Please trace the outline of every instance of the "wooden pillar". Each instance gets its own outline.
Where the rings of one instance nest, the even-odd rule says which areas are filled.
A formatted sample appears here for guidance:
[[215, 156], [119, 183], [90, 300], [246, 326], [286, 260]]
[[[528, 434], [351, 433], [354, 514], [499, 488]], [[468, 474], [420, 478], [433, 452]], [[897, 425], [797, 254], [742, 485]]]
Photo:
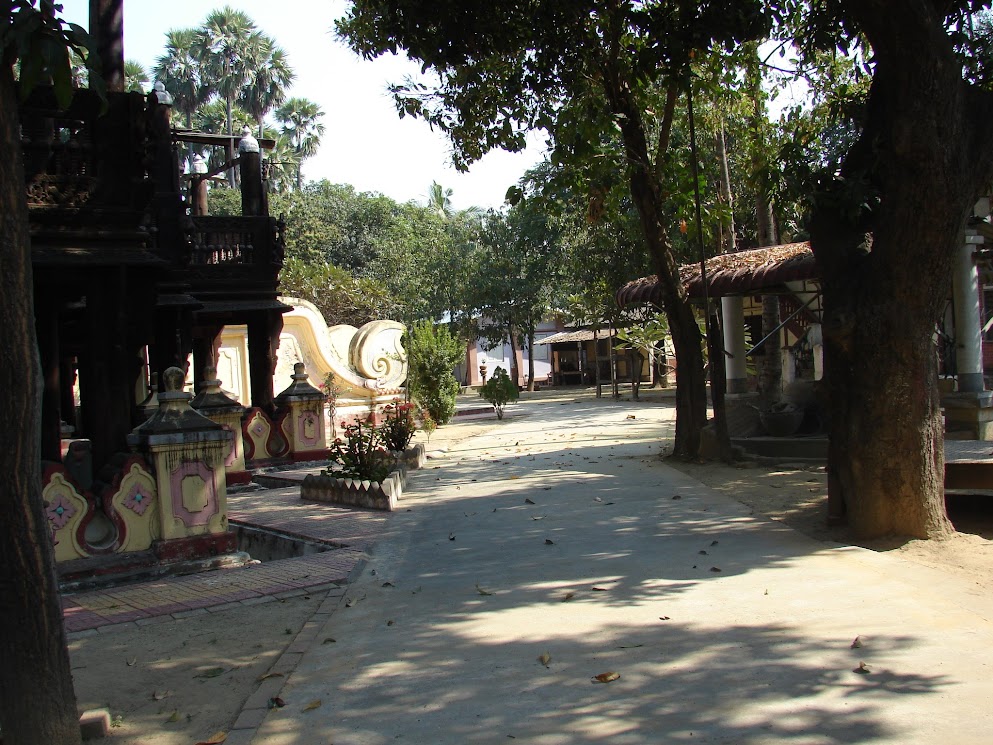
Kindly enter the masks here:
[[95, 39], [98, 56], [101, 62], [101, 73], [109, 92], [124, 92], [126, 87], [124, 68], [125, 58], [124, 51], [123, 0], [89, 0], [89, 34]]
[[127, 270], [121, 268], [119, 272], [93, 279], [87, 286], [85, 331], [88, 343], [80, 360], [80, 377], [82, 404], [83, 427], [92, 444], [94, 473], [104, 465], [113, 453], [126, 447], [126, 435], [131, 431], [131, 413], [134, 406], [134, 379], [130, 376], [135, 364], [127, 353], [128, 341], [125, 306], [122, 301]]
[[274, 395], [273, 376], [275, 372], [280, 333], [282, 328], [282, 315], [275, 311], [264, 311], [256, 314], [247, 322], [251, 399], [251, 405], [262, 409], [270, 413], [274, 411]]
[[62, 421], [71, 426], [77, 427], [75, 406], [74, 385], [76, 378], [76, 361], [73, 355], [63, 355], [60, 360], [60, 372], [59, 376], [60, 386], [60, 414]]
[[204, 328], [200, 328], [198, 333], [195, 333], [193, 340], [193, 358], [194, 390], [199, 392], [204, 382], [212, 378], [205, 378], [205, 368], [213, 368], [216, 374], [217, 357], [220, 344], [220, 336], [224, 326], [212, 326]]
[[35, 307], [36, 327], [40, 356], [42, 376], [41, 459], [57, 462], [61, 461], [61, 406], [59, 332], [57, 306], [51, 297], [38, 292]]
[[171, 367], [177, 367], [187, 371], [189, 356], [193, 350], [193, 343], [191, 329], [190, 311], [182, 308], [160, 309], [156, 312], [154, 330], [154, 342], [149, 349], [149, 372], [157, 375], [159, 380], [166, 370]]
[[263, 186], [261, 172], [261, 154], [257, 151], [253, 152], [242, 150], [239, 154], [239, 160], [241, 176], [242, 216], [261, 216], [265, 214], [263, 203]]

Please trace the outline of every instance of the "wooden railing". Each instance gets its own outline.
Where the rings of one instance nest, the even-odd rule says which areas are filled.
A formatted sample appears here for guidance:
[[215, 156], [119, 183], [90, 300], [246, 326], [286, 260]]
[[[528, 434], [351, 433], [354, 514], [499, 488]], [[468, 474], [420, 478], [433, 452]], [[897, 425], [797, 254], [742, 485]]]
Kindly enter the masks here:
[[274, 248], [279, 240], [278, 229], [275, 219], [266, 217], [197, 216], [192, 218], [193, 228], [191, 239], [192, 244], [190, 262], [193, 266], [271, 265], [276, 258]]

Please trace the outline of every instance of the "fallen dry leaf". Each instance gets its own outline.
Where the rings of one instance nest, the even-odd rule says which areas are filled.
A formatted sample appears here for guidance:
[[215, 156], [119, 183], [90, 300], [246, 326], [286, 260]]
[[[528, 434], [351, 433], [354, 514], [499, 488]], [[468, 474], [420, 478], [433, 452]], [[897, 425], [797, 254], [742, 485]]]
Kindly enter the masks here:
[[213, 678], [222, 675], [225, 671], [223, 667], [214, 667], [206, 670], [193, 677], [204, 678]]
[[608, 588], [599, 586], [594, 586], [591, 588], [593, 592], [594, 591], [600, 592], [604, 592], [608, 591]]
[[219, 745], [225, 742], [227, 738], [226, 732], [219, 731], [206, 740], [198, 742], [196, 745]]
[[313, 710], [319, 708], [322, 704], [322, 700], [318, 699], [310, 702], [301, 710], [305, 712]]
[[867, 665], [864, 661], [860, 661], [858, 667], [852, 670], [853, 672], [861, 674], [871, 674], [871, 666]]
[[525, 501], [526, 504], [528, 504], [532, 505], [537, 504], [534, 501], [529, 498], [526, 498]]
[[677, 494], [677, 495], [672, 496], [672, 500], [681, 500], [682, 498], [682, 496]]
[[336, 639], [329, 637], [323, 640], [322, 644], [336, 643]]
[[275, 677], [284, 677], [284, 673], [280, 672], [269, 672], [258, 677], [256, 682], [261, 682], [267, 679]]
[[659, 620], [664, 620], [662, 621], [670, 620], [670, 617], [668, 616], [663, 616], [659, 617]]
[[172, 691], [167, 690], [163, 692], [153, 691], [152, 695], [152, 699], [156, 701], [160, 701], [172, 695]]
[[562, 602], [565, 602], [570, 600], [575, 597], [575, 593], [573, 592], [569, 592], [562, 598]]
[[450, 533], [448, 537], [448, 540], [453, 541], [457, 538], [456, 537], [454, 533]]
[[474, 586], [479, 594], [485, 596], [490, 596], [494, 594], [492, 593], [487, 591], [480, 587], [478, 583]]
[[718, 573], [722, 571], [720, 567], [712, 566], [709, 571], [713, 572]]
[[127, 664], [127, 666], [135, 666], [137, 661], [137, 657], [132, 657], [126, 660]]
[[860, 648], [863, 646], [863, 642], [862, 638], [859, 634], [851, 643], [850, 648]]
[[593, 680], [600, 683], [608, 683], [616, 680], [620, 678], [620, 674], [612, 671], [603, 673], [593, 676]]
[[554, 545], [554, 542], [550, 539], [545, 538], [545, 545]]
[[551, 656], [548, 652], [543, 653], [537, 658], [540, 663], [547, 668], [551, 660]]
[[166, 721], [168, 723], [172, 723], [177, 722], [181, 719], [177, 710], [173, 710], [173, 711]]
[[277, 708], [281, 708], [286, 705], [284, 700], [277, 696], [269, 699], [268, 704], [269, 709]]

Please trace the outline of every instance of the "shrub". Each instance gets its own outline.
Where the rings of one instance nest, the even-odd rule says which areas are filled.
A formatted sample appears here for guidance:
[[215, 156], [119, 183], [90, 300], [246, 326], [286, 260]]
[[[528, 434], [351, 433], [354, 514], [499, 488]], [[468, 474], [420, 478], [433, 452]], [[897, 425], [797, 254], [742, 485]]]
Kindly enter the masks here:
[[353, 479], [382, 482], [389, 473], [389, 462], [381, 443], [381, 436], [370, 420], [364, 424], [360, 421], [350, 424], [342, 423], [344, 438], [336, 438], [332, 446], [332, 459], [331, 470], [335, 475]]
[[412, 398], [440, 425], [447, 424], [454, 415], [459, 385], [453, 374], [454, 368], [463, 357], [464, 349], [459, 340], [451, 335], [447, 327], [443, 325], [436, 326], [429, 321], [417, 321], [410, 328], [407, 341], [408, 361], [408, 389]]
[[480, 388], [479, 395], [492, 404], [495, 408], [498, 418], [502, 420], [504, 407], [508, 402], [516, 401], [519, 397], [519, 392], [507, 373], [502, 367], [497, 367], [490, 379]]
[[385, 418], [379, 429], [383, 445], [389, 450], [395, 452], [402, 452], [406, 450], [417, 429], [417, 425], [414, 413], [414, 404], [396, 401], [384, 408]]

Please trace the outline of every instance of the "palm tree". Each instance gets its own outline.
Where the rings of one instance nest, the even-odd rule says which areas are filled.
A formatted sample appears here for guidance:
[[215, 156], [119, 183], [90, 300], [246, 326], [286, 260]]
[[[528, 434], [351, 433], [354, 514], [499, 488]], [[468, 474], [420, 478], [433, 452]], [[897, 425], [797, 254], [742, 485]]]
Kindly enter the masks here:
[[201, 65], [192, 51], [197, 32], [193, 29], [174, 29], [167, 32], [165, 53], [157, 59], [153, 72], [155, 79], [161, 81], [174, 100], [174, 110], [183, 114], [185, 118], [185, 125], [188, 129], [192, 128], [192, 118], [196, 111], [210, 99], [213, 94], [212, 86], [205, 79]]
[[[203, 76], [215, 82], [216, 92], [225, 103], [227, 134], [233, 137], [233, 108], [242, 90], [248, 82], [252, 72], [261, 65], [265, 43], [264, 37], [248, 15], [229, 6], [211, 12], [196, 33], [193, 46], [194, 54], [202, 66]], [[236, 177], [233, 169], [228, 175], [230, 186], [236, 186]], [[228, 153], [228, 158], [233, 158], [233, 142]]]
[[286, 91], [295, 76], [284, 50], [275, 44], [274, 40], [263, 35], [260, 60], [252, 71], [249, 79], [242, 89], [237, 104], [252, 116], [258, 128], [258, 138], [264, 137], [263, 122], [265, 115], [285, 101]]
[[427, 207], [433, 212], [443, 219], [447, 220], [452, 216], [453, 212], [451, 201], [453, 190], [449, 188], [444, 188], [438, 182], [433, 181], [429, 187]]
[[303, 98], [290, 98], [275, 113], [276, 118], [282, 125], [282, 132], [289, 138], [298, 159], [296, 180], [298, 191], [302, 186], [302, 162], [316, 153], [325, 130], [324, 124], [319, 121], [324, 115], [318, 104]]
[[290, 138], [283, 134], [279, 134], [276, 138], [275, 147], [267, 153], [264, 165], [269, 191], [280, 193], [289, 191], [293, 188], [299, 167], [299, 159]]
[[132, 92], [145, 93], [149, 79], [148, 73], [144, 67], [140, 62], [133, 60], [126, 60], [124, 65], [125, 85], [125, 91]]

